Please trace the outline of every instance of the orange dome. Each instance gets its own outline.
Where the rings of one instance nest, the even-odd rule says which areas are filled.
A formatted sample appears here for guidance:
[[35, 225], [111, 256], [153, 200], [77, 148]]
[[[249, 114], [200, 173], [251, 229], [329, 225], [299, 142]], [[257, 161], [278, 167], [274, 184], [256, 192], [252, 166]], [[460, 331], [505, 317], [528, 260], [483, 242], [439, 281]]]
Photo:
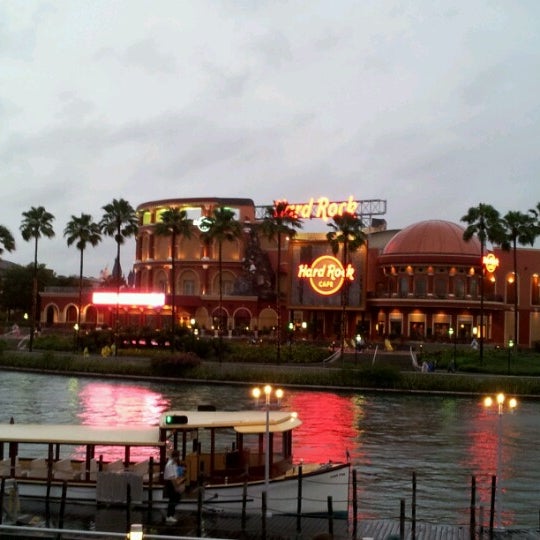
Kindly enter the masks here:
[[411, 225], [401, 230], [387, 243], [380, 257], [381, 261], [408, 260], [412, 258], [424, 260], [439, 260], [443, 259], [449, 262], [456, 262], [463, 259], [476, 259], [480, 257], [481, 248], [479, 240], [475, 237], [468, 241], [463, 240], [464, 228], [452, 222], [440, 220], [426, 220]]

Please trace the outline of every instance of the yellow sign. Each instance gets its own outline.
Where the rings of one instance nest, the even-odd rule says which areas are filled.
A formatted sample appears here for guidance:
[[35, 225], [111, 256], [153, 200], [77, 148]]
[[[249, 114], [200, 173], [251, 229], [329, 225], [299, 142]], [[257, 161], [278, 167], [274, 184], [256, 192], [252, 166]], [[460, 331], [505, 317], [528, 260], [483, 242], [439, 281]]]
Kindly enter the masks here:
[[315, 260], [311, 265], [303, 264], [299, 264], [297, 278], [304, 279], [308, 279], [312, 288], [318, 293], [322, 295], [330, 295], [339, 291], [343, 285], [345, 279], [352, 281], [354, 280], [354, 269], [350, 263], [345, 269], [341, 262], [333, 256], [323, 255]]
[[488, 272], [493, 273], [499, 265], [499, 259], [492, 253], [488, 253], [487, 255], [483, 257], [483, 263]]
[[280, 217], [292, 215], [298, 218], [308, 219], [315, 218], [322, 219], [326, 221], [338, 215], [349, 214], [356, 214], [359, 204], [351, 194], [347, 201], [335, 202], [330, 201], [327, 197], [319, 197], [318, 199], [310, 198], [309, 202], [305, 203], [294, 204], [290, 203], [286, 200], [279, 200], [274, 202], [274, 209], [278, 204], [282, 204], [286, 205]]

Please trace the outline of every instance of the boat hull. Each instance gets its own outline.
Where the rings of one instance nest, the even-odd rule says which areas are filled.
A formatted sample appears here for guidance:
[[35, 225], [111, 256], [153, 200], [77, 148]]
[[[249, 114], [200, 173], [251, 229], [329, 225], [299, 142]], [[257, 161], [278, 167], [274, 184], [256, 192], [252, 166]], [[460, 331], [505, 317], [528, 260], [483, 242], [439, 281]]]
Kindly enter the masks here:
[[[328, 515], [330, 511], [335, 516], [347, 515], [349, 507], [349, 484], [350, 468], [349, 464], [337, 464], [335, 465], [323, 465], [319, 468], [306, 474], [299, 475], [295, 474], [270, 480], [266, 497], [266, 509], [269, 514], [293, 514]], [[242, 513], [245, 508], [246, 513], [256, 513], [260, 514], [263, 509], [263, 494], [267, 489], [264, 481], [242, 484], [212, 485], [204, 486], [203, 509], [207, 511], [230, 513]], [[186, 508], [195, 509], [198, 502], [185, 498], [180, 502], [180, 508]], [[298, 502], [300, 493], [302, 502]]]

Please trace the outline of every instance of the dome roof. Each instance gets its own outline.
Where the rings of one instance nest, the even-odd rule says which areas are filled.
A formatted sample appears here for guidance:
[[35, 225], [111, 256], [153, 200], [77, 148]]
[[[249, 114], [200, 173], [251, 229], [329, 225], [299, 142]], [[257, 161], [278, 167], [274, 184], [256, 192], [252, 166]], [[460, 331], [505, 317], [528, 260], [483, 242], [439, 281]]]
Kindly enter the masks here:
[[468, 241], [463, 240], [464, 228], [452, 222], [440, 220], [426, 220], [411, 225], [398, 232], [386, 245], [381, 255], [381, 259], [407, 258], [411, 256], [429, 259], [443, 257], [448, 260], [456, 258], [462, 259], [471, 257], [476, 259], [480, 257], [481, 248], [479, 240], [475, 237]]

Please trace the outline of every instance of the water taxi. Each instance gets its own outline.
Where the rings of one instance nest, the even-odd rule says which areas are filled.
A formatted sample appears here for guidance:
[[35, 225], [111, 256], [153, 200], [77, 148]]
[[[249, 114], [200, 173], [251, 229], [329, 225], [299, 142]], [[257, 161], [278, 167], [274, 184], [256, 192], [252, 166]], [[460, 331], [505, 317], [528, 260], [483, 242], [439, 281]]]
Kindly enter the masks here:
[[173, 449], [178, 449], [185, 468], [186, 488], [178, 507], [183, 510], [197, 509], [201, 504], [204, 510], [218, 512], [261, 512], [264, 498], [267, 510], [273, 514], [326, 514], [330, 509], [335, 515], [348, 513], [350, 463], [294, 463], [292, 433], [302, 423], [295, 413], [279, 411], [254, 411], [176, 410], [162, 413], [157, 426], [92, 426], [88, 425], [0, 424], [0, 475], [3, 487], [7, 478], [15, 485], [20, 497], [62, 499], [70, 502], [98, 504], [103, 503], [163, 504], [163, 473], [168, 454]]

